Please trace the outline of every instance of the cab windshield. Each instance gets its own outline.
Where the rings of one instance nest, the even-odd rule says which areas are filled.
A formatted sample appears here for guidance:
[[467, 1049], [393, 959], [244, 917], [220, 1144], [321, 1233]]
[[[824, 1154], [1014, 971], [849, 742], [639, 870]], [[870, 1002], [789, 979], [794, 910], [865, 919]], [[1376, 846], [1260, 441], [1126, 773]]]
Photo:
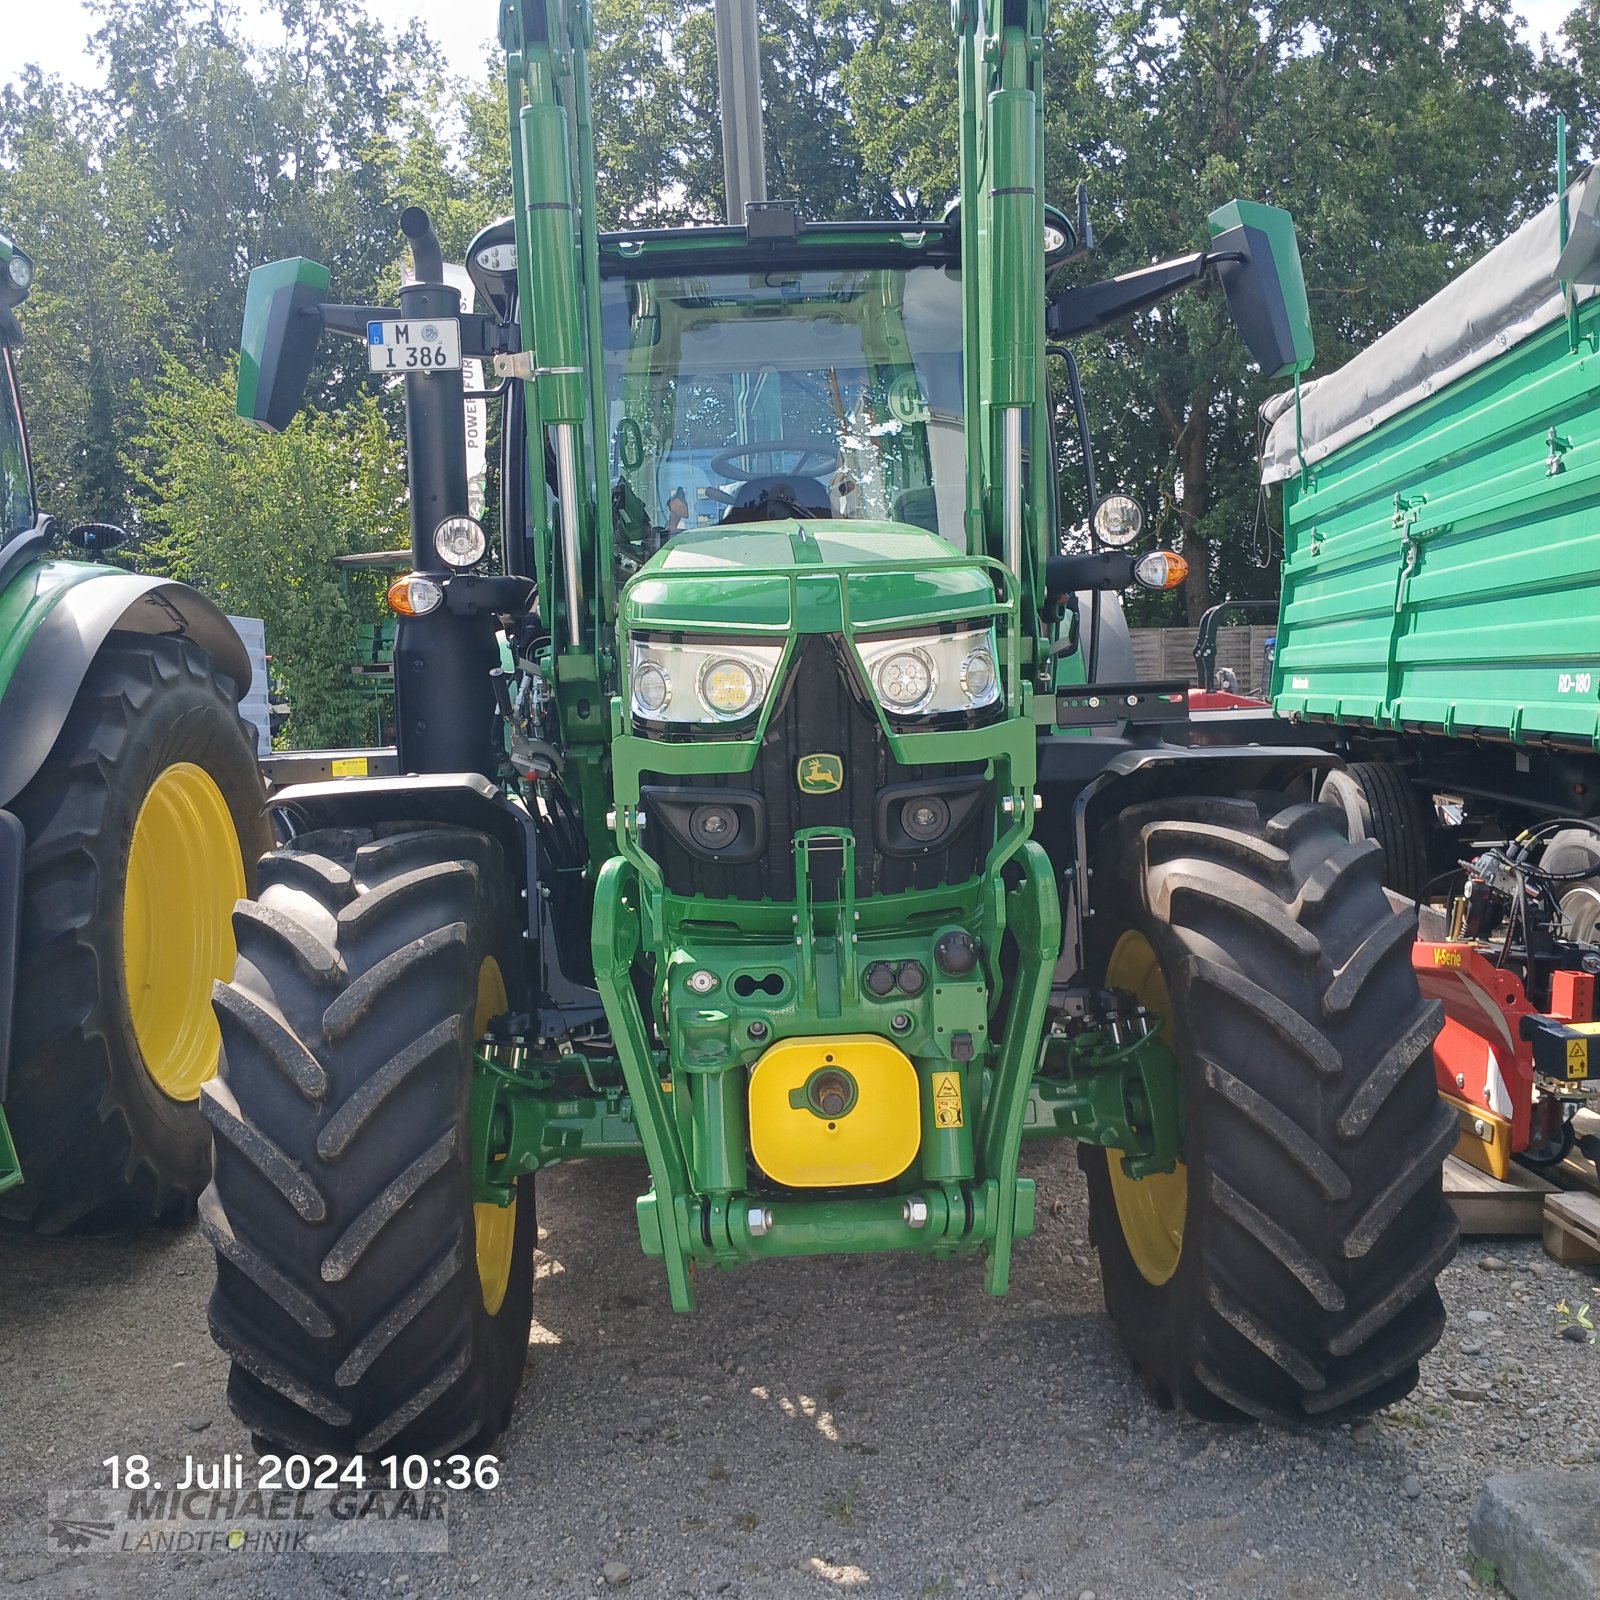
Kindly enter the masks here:
[[601, 289], [611, 477], [618, 532], [629, 542], [650, 546], [685, 529], [789, 519], [854, 518], [915, 524], [961, 545], [964, 480], [962, 438], [961, 283], [954, 266], [925, 264], [901, 269], [832, 266], [606, 280]]
[[0, 351], [0, 543], [19, 532], [32, 528], [35, 522], [35, 512], [29, 475], [19, 406], [14, 385], [9, 352]]

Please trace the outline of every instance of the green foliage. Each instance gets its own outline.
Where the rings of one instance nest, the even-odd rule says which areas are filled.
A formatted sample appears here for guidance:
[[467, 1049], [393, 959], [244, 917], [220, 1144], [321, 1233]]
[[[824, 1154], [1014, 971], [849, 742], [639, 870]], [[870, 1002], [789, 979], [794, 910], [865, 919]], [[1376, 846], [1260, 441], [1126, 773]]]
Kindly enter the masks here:
[[[1550, 196], [1553, 122], [1543, 100], [1552, 69], [1517, 39], [1506, 0], [1369, 0], [1313, 8], [1290, 0], [1113, 0], [1111, 7], [1079, 1], [1052, 6], [1047, 44], [1047, 198], [1070, 212], [1075, 182], [1089, 181], [1098, 250], [1072, 270], [1078, 282], [1111, 275], [1204, 246], [1208, 212], [1236, 196], [1286, 205], [1298, 222], [1322, 372], [1394, 324]], [[1192, 622], [1214, 597], [1272, 594], [1277, 586], [1254, 461], [1258, 408], [1272, 388], [1257, 377], [1229, 327], [1219, 291], [1193, 291], [1080, 345], [1102, 489], [1121, 488], [1142, 498], [1158, 536], [1184, 549], [1192, 574], [1182, 594]], [[885, 6], [880, 29], [855, 53], [845, 73], [855, 134], [878, 171], [897, 171], [907, 205], [931, 215], [954, 189], [956, 118], [946, 8], [922, 2]]]
[[[247, 269], [272, 257], [302, 253], [328, 263], [341, 299], [388, 298], [399, 273], [398, 209], [422, 202], [455, 258], [479, 226], [509, 211], [508, 130], [498, 59], [466, 85], [439, 77], [420, 29], [386, 33], [357, 0], [264, 0], [276, 44], [252, 45], [231, 6], [211, 0], [96, 0], [101, 84], [79, 91], [30, 73], [0, 97], [0, 215], [40, 267], [22, 361], [42, 503], [59, 517], [126, 521], [166, 471], [155, 451], [211, 448], [175, 414], [142, 418], [147, 399], [171, 393], [170, 355], [210, 378], [234, 348]], [[1531, 49], [1516, 36], [1509, 0], [1136, 0], [1056, 0], [1047, 36], [1047, 198], [1070, 211], [1074, 184], [1089, 180], [1099, 249], [1073, 273], [1100, 278], [1203, 245], [1207, 211], [1236, 195], [1287, 205], [1299, 224], [1322, 372], [1385, 330], [1549, 197], [1552, 109], [1572, 115], [1576, 148], [1592, 147], [1600, 127], [1600, 0], [1585, 0], [1566, 23], [1566, 43]], [[957, 134], [955, 58], [947, 0], [763, 0], [761, 11], [769, 189], [817, 219], [859, 215], [937, 216], [955, 193]], [[1258, 407], [1269, 389], [1250, 369], [1216, 292], [1196, 292], [1080, 345], [1103, 488], [1137, 493], [1161, 537], [1182, 547], [1194, 572], [1183, 596], [1150, 603], [1197, 613], [1213, 596], [1271, 594], [1277, 579], [1253, 462]], [[723, 206], [713, 10], [701, 0], [595, 0], [591, 71], [602, 227], [720, 221]], [[328, 415], [309, 429], [362, 431], [375, 414], [357, 351], [329, 343], [311, 393]], [[197, 483], [160, 513], [181, 518]], [[148, 560], [135, 524], [132, 560]]]
[[408, 546], [404, 475], [399, 449], [375, 396], [361, 395], [337, 413], [307, 411], [279, 435], [256, 431], [233, 414], [233, 362], [216, 377], [202, 377], [170, 360], [143, 396], [147, 430], [136, 442], [149, 466], [135, 467], [144, 521], [155, 531], [145, 552], [152, 567], [203, 589], [229, 612], [263, 618], [275, 673], [285, 687], [292, 713], [285, 736], [291, 748], [364, 743], [371, 719], [354, 688], [350, 668], [357, 625], [380, 620], [377, 580], [358, 571], [342, 574], [331, 559], [345, 553]]
[[1592, 1340], [1595, 1333], [1595, 1324], [1590, 1314], [1588, 1303], [1580, 1304], [1574, 1311], [1564, 1299], [1559, 1301], [1554, 1308], [1555, 1323], [1558, 1330], [1570, 1327], [1577, 1327]]
[[[39, 280], [25, 311], [29, 346], [21, 367], [42, 505], [60, 519], [127, 520], [132, 509], [127, 446], [140, 428], [137, 394], [168, 352], [213, 372], [236, 346], [248, 269], [264, 260], [301, 253], [329, 262], [349, 299], [365, 300], [398, 253], [396, 176], [404, 172], [404, 143], [422, 109], [412, 91], [430, 92], [419, 34], [387, 37], [353, 0], [269, 0], [283, 42], [263, 50], [248, 44], [235, 12], [206, 0], [106, 0], [94, 44], [105, 70], [101, 86], [80, 91], [26, 70], [19, 88], [0, 93], [0, 214], [37, 263]], [[326, 403], [354, 394], [353, 362], [337, 357], [326, 363], [316, 391]]]

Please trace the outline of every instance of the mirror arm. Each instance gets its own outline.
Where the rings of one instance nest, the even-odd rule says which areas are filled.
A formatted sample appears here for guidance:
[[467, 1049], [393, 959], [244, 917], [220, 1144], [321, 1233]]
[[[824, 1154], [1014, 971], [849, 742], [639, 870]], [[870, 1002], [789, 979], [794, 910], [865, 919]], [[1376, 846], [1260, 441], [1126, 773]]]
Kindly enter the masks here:
[[[462, 354], [469, 357], [487, 357], [502, 353], [513, 353], [521, 347], [517, 327], [482, 313], [464, 313], [456, 319], [460, 325]], [[331, 304], [325, 303], [302, 310], [301, 315], [320, 317], [322, 328], [327, 332], [366, 343], [369, 322], [399, 320], [403, 313], [391, 307]]]
[[303, 310], [302, 315], [320, 317], [323, 330], [366, 343], [368, 322], [398, 320], [399, 314], [395, 309], [376, 306], [325, 304]]
[[1224, 258], [1201, 251], [1089, 285], [1067, 288], [1051, 299], [1046, 311], [1046, 330], [1051, 338], [1066, 338], [1100, 329], [1156, 304], [1202, 280], [1213, 263]]
[[1058, 600], [1078, 591], [1119, 591], [1133, 586], [1136, 558], [1125, 551], [1101, 551], [1087, 554], [1057, 555], [1048, 558], [1045, 567], [1045, 589], [1051, 599]]

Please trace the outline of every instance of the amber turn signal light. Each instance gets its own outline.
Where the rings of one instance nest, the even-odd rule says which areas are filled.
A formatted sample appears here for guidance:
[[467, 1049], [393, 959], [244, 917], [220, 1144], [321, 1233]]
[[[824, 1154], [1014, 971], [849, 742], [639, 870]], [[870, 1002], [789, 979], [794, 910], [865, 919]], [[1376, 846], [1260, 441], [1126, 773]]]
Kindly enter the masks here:
[[1156, 551], [1143, 556], [1135, 563], [1134, 574], [1136, 581], [1144, 588], [1160, 590], [1175, 588], [1184, 582], [1188, 573], [1188, 565], [1184, 558], [1171, 551]]
[[399, 615], [416, 617], [430, 613], [440, 606], [444, 597], [442, 586], [432, 579], [413, 573], [399, 576], [388, 587], [386, 597], [390, 609]]

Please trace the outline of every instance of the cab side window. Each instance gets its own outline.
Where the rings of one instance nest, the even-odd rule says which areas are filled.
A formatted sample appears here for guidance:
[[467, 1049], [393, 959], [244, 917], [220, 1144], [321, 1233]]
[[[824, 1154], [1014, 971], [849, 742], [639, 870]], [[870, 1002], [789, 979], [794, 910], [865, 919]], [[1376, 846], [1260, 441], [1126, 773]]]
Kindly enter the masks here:
[[0, 541], [31, 528], [35, 521], [35, 510], [19, 404], [9, 350], [0, 350]]

